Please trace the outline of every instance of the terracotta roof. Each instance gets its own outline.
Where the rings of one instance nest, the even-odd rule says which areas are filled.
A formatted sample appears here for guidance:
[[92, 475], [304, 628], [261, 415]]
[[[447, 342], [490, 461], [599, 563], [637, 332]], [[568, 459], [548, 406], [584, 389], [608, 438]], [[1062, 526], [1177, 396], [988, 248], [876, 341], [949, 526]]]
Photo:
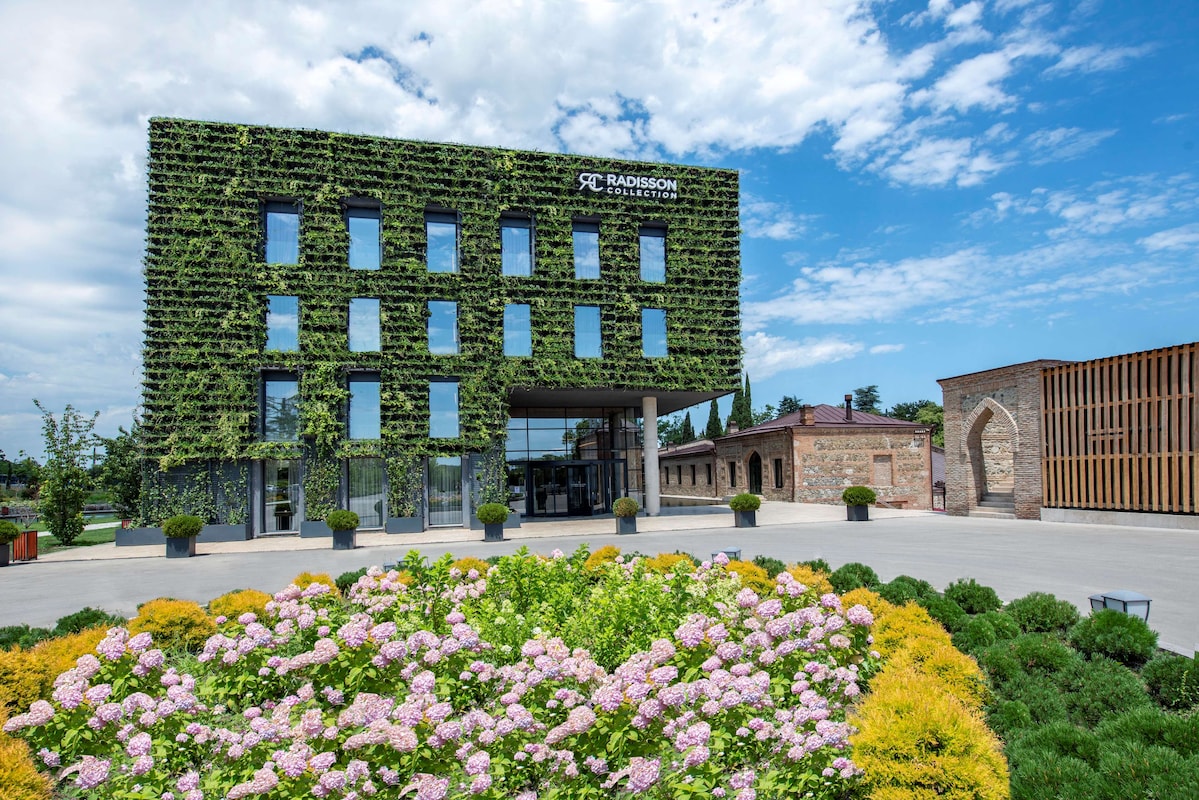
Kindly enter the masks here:
[[673, 446], [669, 449], [663, 448], [659, 450], [659, 459], [689, 456], [693, 456], [711, 452], [715, 450], [715, 445], [713, 441], [709, 439], [701, 439], [683, 445]]
[[845, 411], [843, 407], [824, 404], [812, 405], [814, 424], [810, 426], [801, 425], [802, 410], [775, 419], [747, 429], [739, 431], [721, 438], [730, 438], [781, 430], [787, 427], [802, 428], [839, 428], [856, 427], [923, 428], [929, 426], [856, 410], [851, 411], [852, 419], [846, 420]]

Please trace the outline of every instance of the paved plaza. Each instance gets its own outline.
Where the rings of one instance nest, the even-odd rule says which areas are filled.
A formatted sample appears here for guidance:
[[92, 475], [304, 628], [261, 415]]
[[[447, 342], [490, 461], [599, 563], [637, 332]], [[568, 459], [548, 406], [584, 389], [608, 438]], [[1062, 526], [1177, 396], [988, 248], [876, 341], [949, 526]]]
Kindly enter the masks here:
[[725, 547], [741, 547], [744, 559], [766, 554], [789, 562], [822, 557], [834, 567], [855, 560], [871, 565], [885, 582], [902, 573], [928, 580], [940, 589], [955, 579], [970, 577], [993, 587], [1006, 602], [1035, 590], [1048, 591], [1085, 609], [1090, 593], [1128, 588], [1153, 597], [1150, 626], [1159, 632], [1161, 646], [1191, 655], [1199, 642], [1199, 532], [1146, 528], [954, 517], [928, 512], [873, 509], [869, 523], [848, 523], [842, 506], [766, 503], [758, 513], [759, 528], [735, 529], [729, 509], [688, 509], [689, 513], [638, 519], [638, 535], [615, 536], [613, 518], [532, 522], [506, 532], [506, 542], [484, 544], [481, 531], [436, 530], [414, 535], [358, 534], [359, 549], [333, 552], [327, 539], [272, 538], [233, 543], [198, 543], [198, 558], [165, 560], [163, 546], [124, 548], [104, 545], [68, 550], [0, 570], [0, 624], [52, 625], [57, 618], [89, 605], [132, 617], [139, 603], [162, 595], [205, 602], [227, 591], [246, 587], [275, 592], [301, 571], [340, 573], [364, 566], [394, 562], [414, 548], [432, 560], [447, 552], [480, 557], [511, 553], [523, 546], [542, 554], [557, 549], [569, 552], [584, 543], [593, 549], [609, 544], [647, 554], [682, 550], [704, 558]]

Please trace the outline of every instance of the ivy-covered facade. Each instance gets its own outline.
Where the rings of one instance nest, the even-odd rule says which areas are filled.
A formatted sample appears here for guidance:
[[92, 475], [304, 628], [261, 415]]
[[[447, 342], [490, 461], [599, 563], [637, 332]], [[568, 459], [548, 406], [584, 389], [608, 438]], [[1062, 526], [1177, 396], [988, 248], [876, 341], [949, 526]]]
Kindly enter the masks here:
[[339, 506], [357, 510], [366, 528], [469, 524], [476, 503], [498, 499], [525, 516], [601, 514], [626, 493], [656, 509], [656, 446], [651, 439], [656, 416], [733, 391], [740, 377], [738, 184], [735, 171], [274, 128], [158, 118], [150, 121], [143, 427], [147, 461], [142, 517], [149, 525], [183, 509], [244, 528], [247, 536], [297, 530]]

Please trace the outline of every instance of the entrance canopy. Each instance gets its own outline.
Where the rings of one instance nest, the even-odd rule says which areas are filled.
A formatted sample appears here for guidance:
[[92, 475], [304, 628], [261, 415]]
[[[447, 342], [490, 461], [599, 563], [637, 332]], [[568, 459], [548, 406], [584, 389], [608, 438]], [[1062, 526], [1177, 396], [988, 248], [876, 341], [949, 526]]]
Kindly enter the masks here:
[[730, 394], [733, 390], [698, 392], [622, 389], [553, 389], [513, 387], [508, 390], [508, 403], [510, 407], [543, 408], [566, 408], [621, 407], [641, 409], [643, 397], [656, 397], [658, 414], [664, 415]]

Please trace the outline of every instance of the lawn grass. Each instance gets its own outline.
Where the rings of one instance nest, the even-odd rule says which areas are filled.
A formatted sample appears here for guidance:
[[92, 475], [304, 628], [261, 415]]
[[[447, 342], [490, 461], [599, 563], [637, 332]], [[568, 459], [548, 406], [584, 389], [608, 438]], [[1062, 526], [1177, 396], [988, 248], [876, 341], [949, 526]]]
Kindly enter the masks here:
[[93, 530], [86, 530], [69, 545], [64, 545], [55, 536], [39, 537], [38, 546], [39, 556], [71, 548], [111, 543], [115, 541], [115, 533], [120, 528], [110, 527]]

